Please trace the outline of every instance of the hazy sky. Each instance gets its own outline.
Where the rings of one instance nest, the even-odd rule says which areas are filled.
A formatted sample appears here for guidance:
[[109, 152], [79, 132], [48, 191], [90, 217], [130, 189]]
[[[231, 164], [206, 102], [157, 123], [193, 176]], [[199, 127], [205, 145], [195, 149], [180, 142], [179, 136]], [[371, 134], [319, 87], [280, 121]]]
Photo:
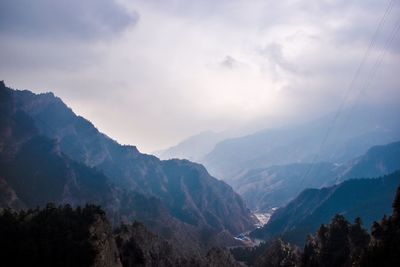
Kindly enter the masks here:
[[[214, 0], [117, 0], [0, 0], [0, 76], [10, 87], [38, 92], [52, 91], [63, 99], [74, 111], [90, 120], [102, 131], [122, 143], [137, 145], [140, 150], [147, 152], [173, 145], [187, 136], [206, 130], [218, 131], [250, 127], [263, 127], [298, 119], [304, 119], [337, 109], [344, 98], [346, 104], [375, 102], [383, 103], [400, 101], [400, 0], [327, 0], [323, 1], [309, 0], [302, 1]], [[353, 77], [357, 77], [348, 97], [344, 97]], [[365, 61], [358, 76], [354, 75], [365, 54]]]

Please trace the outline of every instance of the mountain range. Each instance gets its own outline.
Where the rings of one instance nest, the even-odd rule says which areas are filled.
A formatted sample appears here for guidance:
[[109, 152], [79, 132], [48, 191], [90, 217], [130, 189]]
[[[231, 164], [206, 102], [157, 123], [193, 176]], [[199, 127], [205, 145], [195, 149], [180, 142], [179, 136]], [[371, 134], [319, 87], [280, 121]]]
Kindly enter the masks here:
[[400, 111], [399, 106], [386, 106], [382, 107], [372, 106], [345, 109], [339, 114], [331, 114], [312, 121], [295, 125], [273, 129], [267, 129], [248, 135], [224, 140], [216, 144], [214, 149], [201, 160], [211, 174], [221, 178], [229, 183], [236, 178], [251, 170], [295, 163], [305, 163], [328, 162], [341, 164], [347, 161], [362, 155], [371, 147], [375, 145], [381, 145], [400, 140], [400, 121], [398, 115]]
[[249, 171], [236, 179], [230, 182], [233, 187], [243, 198], [250, 209], [262, 212], [267, 212], [272, 208], [284, 206], [298, 195], [302, 191], [307, 188], [320, 188], [326, 186], [331, 186], [351, 178], [370, 178], [377, 177], [388, 174], [400, 169], [400, 141], [384, 145], [374, 146], [367, 151], [364, 155], [348, 161], [342, 164], [337, 164], [326, 162], [312, 163], [295, 163], [286, 165], [274, 166]]
[[123, 146], [100, 132], [87, 120], [77, 115], [58, 98], [51, 93], [35, 94], [29, 91], [20, 91], [7, 88], [2, 81], [0, 87], [0, 173], [1, 207], [27, 208], [41, 206], [47, 202], [68, 203], [75, 205], [90, 203], [101, 205], [106, 211], [113, 224], [138, 220], [142, 221], [152, 230], [166, 238], [178, 239], [207, 246], [214, 244], [236, 244], [232, 235], [251, 229], [254, 220], [239, 195], [234, 192], [230, 186], [210, 176], [203, 166], [184, 160], [174, 160], [162, 161], [153, 156], [140, 153], [134, 146]]

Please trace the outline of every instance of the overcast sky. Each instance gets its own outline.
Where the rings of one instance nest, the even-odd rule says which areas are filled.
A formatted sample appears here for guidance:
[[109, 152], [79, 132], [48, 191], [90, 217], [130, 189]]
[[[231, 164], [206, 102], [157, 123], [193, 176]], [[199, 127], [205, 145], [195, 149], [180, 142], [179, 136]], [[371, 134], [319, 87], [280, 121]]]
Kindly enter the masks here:
[[[250, 127], [259, 128], [305, 119], [336, 110], [341, 103], [352, 104], [400, 102], [400, 29], [400, 0], [362, 0], [296, 0], [266, 1], [232, 0], [115, 0], [0, 0], [0, 76], [10, 87], [41, 92], [51, 91], [62, 98], [74, 111], [90, 120], [102, 131], [121, 143], [137, 145], [141, 151], [149, 152], [170, 146], [190, 135], [207, 130], [220, 131]], [[365, 56], [359, 75], [354, 74]], [[349, 85], [355, 76], [355, 83], [348, 91]]]

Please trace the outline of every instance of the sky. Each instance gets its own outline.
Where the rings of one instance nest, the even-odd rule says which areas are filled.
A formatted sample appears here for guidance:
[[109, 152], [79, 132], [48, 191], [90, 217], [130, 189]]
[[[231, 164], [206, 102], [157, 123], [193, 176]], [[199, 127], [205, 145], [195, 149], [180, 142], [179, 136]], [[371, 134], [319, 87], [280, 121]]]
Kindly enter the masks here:
[[285, 0], [277, 1], [263, 0], [136, 0], [1, 0], [0, 5], [0, 78], [10, 87], [17, 89], [28, 89], [36, 93], [52, 91], [77, 113], [92, 121], [100, 130], [121, 143], [136, 145], [141, 151], [149, 153], [175, 144], [187, 137], [206, 130], [242, 132], [287, 124], [316, 117], [336, 110], [343, 105], [386, 104], [400, 102], [400, 0]]

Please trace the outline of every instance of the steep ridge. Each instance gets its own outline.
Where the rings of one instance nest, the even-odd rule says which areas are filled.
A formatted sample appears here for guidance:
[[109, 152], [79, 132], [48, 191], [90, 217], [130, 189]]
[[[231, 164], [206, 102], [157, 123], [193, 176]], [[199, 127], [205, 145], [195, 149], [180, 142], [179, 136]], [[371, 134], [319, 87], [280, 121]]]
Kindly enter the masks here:
[[[108, 182], [108, 178], [98, 171], [72, 160], [60, 151], [59, 143], [40, 134], [31, 117], [18, 108], [12, 96], [12, 91], [2, 87], [0, 91], [1, 96], [0, 131], [0, 175], [2, 179], [3, 188], [8, 190], [10, 196], [19, 200], [20, 206], [31, 207], [41, 206], [49, 202], [62, 203], [69, 203], [73, 205], [81, 205], [87, 203], [98, 203], [107, 208], [110, 202], [112, 206], [116, 205], [114, 193], [116, 189]], [[7, 203], [1, 203], [3, 207]]]
[[44, 205], [48, 202], [59, 203], [67, 203], [75, 206], [90, 203], [95, 203], [102, 206], [106, 211], [109, 219], [116, 225], [119, 221], [129, 222], [135, 219], [144, 222], [153, 230], [172, 240], [180, 240], [176, 244], [189, 245], [195, 250], [201, 245], [207, 246], [212, 245], [205, 242], [200, 244], [201, 236], [194, 226], [186, 224], [171, 216], [159, 199], [112, 185], [109, 180], [103, 173], [72, 160], [62, 153], [57, 142], [39, 134], [32, 119], [24, 112], [17, 108], [9, 90], [0, 90], [1, 97], [0, 134], [0, 208], [9, 207], [14, 209], [33, 208]]
[[275, 207], [282, 207], [297, 196], [302, 191], [307, 188], [319, 188], [336, 184], [351, 178], [370, 178], [377, 177], [388, 174], [400, 169], [400, 142], [395, 142], [389, 144], [372, 147], [363, 155], [355, 159], [348, 161], [343, 164], [336, 164], [325, 162], [312, 164], [308, 163], [298, 163], [286, 165], [274, 166], [261, 169], [251, 170], [239, 178], [231, 182], [234, 189], [242, 196], [249, 208], [259, 211], [267, 211]]
[[252, 232], [251, 236], [264, 239], [268, 239], [279, 236], [290, 242], [297, 244], [303, 244], [307, 234], [315, 232], [321, 224], [326, 224], [336, 214], [341, 214], [351, 221], [360, 216], [365, 226], [370, 227], [373, 221], [378, 220], [385, 214], [390, 213], [391, 208], [390, 204], [395, 195], [396, 190], [400, 183], [400, 170], [389, 175], [380, 178], [362, 179], [351, 179], [337, 185], [320, 189], [306, 189], [297, 197], [284, 207], [276, 211], [272, 216], [269, 223], [263, 227]]
[[[226, 184], [210, 176], [202, 165], [180, 160], [161, 161], [154, 156], [142, 154], [134, 147], [120, 145], [97, 130], [90, 122], [76, 115], [58, 98], [51, 93], [36, 95], [28, 91], [17, 91], [7, 88], [3, 82], [0, 86], [0, 93], [8, 96], [3, 98], [2, 109], [8, 109], [8, 114], [1, 117], [1, 127], [0, 154], [7, 173], [0, 175], [6, 182], [1, 184], [6, 188], [14, 190], [18, 197], [25, 205], [42, 204], [46, 201], [80, 204], [90, 202], [103, 205], [113, 222], [140, 220], [157, 232], [173, 238], [182, 227], [182, 237], [203, 240], [203, 244], [233, 240], [230, 233], [235, 234], [250, 228], [253, 222], [250, 213], [239, 196]], [[45, 192], [34, 204], [29, 201], [29, 195], [33, 196]], [[54, 190], [45, 191], [50, 183], [54, 183]], [[35, 177], [42, 179], [41, 183], [33, 185]], [[17, 169], [22, 164], [30, 168]], [[27, 185], [26, 189], [18, 187], [19, 184]], [[29, 131], [19, 129], [29, 127]], [[32, 178], [33, 173], [39, 174]], [[219, 240], [214, 240], [217, 235]], [[12, 192], [8, 190], [10, 197]]]

